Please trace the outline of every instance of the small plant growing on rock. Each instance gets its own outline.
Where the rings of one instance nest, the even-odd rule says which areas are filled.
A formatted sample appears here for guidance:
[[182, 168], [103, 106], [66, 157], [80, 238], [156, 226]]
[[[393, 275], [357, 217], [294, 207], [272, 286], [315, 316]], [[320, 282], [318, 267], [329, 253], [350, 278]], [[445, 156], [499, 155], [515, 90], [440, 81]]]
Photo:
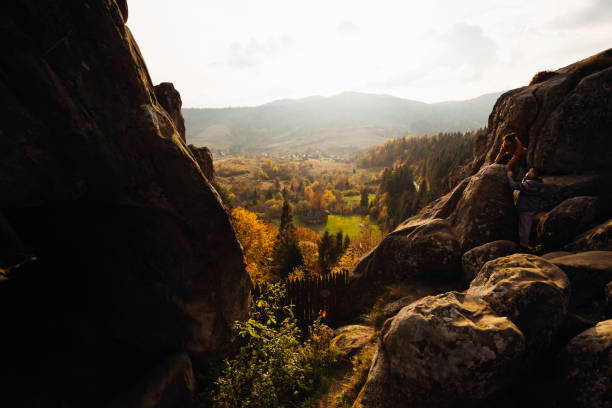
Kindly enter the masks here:
[[330, 342], [334, 332], [322, 323], [319, 317], [309, 329], [309, 337], [303, 345], [300, 341], [300, 332], [290, 306], [282, 306], [285, 290], [281, 283], [264, 285], [262, 293], [252, 306], [250, 319], [245, 322], [236, 322], [234, 329], [242, 346], [234, 357], [225, 361], [225, 368], [222, 374], [216, 381], [212, 399], [216, 408], [300, 406], [325, 391], [325, 386], [330, 384], [326, 373], [335, 361], [335, 352]]

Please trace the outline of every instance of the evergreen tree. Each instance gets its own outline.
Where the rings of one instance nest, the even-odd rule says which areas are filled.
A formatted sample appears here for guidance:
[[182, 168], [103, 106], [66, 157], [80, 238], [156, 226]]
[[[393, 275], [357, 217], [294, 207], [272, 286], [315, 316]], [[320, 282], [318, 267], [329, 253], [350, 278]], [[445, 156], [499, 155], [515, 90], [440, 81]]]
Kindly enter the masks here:
[[332, 264], [335, 264], [343, 252], [343, 243], [344, 239], [342, 231], [339, 231], [336, 235], [335, 239], [335, 243], [333, 247], [333, 260]]
[[363, 208], [367, 208], [369, 199], [368, 196], [368, 191], [365, 187], [361, 192], [360, 207]]
[[348, 249], [350, 245], [350, 239], [348, 235], [348, 233], [345, 237], [343, 246], [343, 250], [345, 253]]
[[319, 259], [319, 264], [321, 268], [321, 273], [325, 274], [329, 273], [332, 263], [333, 240], [328, 231], [326, 229], [318, 245]]
[[281, 234], [282, 233], [287, 230], [293, 228], [293, 217], [290, 205], [288, 201], [284, 200], [281, 214], [279, 230]]
[[293, 216], [289, 202], [286, 199], [283, 204], [278, 237], [275, 247], [274, 256], [274, 263], [277, 274], [282, 279], [286, 279], [294, 269], [304, 265], [303, 257], [299, 248], [297, 239], [295, 235], [295, 228], [293, 224]]

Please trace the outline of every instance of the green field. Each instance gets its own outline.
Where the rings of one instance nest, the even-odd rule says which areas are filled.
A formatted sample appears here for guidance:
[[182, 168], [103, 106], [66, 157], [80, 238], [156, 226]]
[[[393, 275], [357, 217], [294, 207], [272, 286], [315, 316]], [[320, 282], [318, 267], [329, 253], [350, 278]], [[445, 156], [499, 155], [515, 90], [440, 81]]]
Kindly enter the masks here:
[[[298, 214], [294, 218], [294, 223], [297, 225], [303, 225], [313, 229], [322, 235], [326, 228], [331, 234], [335, 234], [342, 229], [343, 234], [348, 234], [351, 240], [358, 237], [360, 232], [360, 226], [364, 217], [360, 215], [349, 215], [345, 216], [339, 215], [329, 215], [326, 224], [306, 224]], [[375, 235], [380, 236], [381, 232], [379, 228], [376, 224], [370, 223], [370, 228]], [[280, 219], [276, 218], [271, 221], [278, 227], [280, 223]]]
[[[347, 204], [351, 206], [356, 205], [360, 203], [361, 196], [359, 195], [355, 195], [351, 196], [345, 196], [344, 199], [347, 203]], [[371, 193], [368, 196], [369, 203], [372, 203], [376, 195], [377, 194]]]

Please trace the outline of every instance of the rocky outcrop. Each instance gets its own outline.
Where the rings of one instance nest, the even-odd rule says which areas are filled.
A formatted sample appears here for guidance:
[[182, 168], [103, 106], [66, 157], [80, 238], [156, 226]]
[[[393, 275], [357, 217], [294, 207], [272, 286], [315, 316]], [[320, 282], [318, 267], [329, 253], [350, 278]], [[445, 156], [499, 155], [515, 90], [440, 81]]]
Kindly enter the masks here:
[[547, 348], [566, 317], [570, 294], [570, 282], [563, 271], [548, 261], [533, 255], [517, 254], [509, 256], [498, 258], [485, 264], [471, 284], [466, 293], [483, 298], [499, 316], [505, 316], [511, 319], [525, 335], [527, 348], [531, 353], [538, 353]]
[[194, 359], [224, 348], [232, 321], [247, 317], [250, 285], [242, 253], [218, 196], [184, 144], [170, 116], [159, 103], [138, 47], [125, 23], [127, 12], [125, 1], [98, 2], [13, 2], [3, 7], [0, 41], [7, 58], [0, 68], [0, 152], [0, 212], [23, 245], [24, 251], [37, 259], [0, 283], [0, 310], [11, 312], [3, 321], [1, 377], [14, 379], [7, 386], [16, 396], [50, 401], [48, 406], [103, 406], [120, 390], [172, 352], [188, 352]]
[[537, 232], [538, 240], [546, 248], [558, 248], [586, 230], [599, 220], [600, 216], [600, 201], [599, 197], [583, 196], [568, 199], [564, 201], [540, 218], [537, 227]]
[[381, 345], [376, 354], [366, 382], [354, 406], [365, 407], [425, 406], [432, 407], [457, 406], [468, 403], [472, 405], [485, 400], [494, 393], [508, 385], [513, 373], [517, 372], [519, 362], [525, 346], [523, 333], [507, 318], [497, 316], [487, 303], [479, 298], [468, 294], [451, 292], [443, 295], [424, 298], [401, 310], [396, 317], [386, 322], [383, 329]]
[[471, 282], [476, 276], [484, 264], [489, 261], [497, 258], [513, 254], [521, 251], [521, 247], [516, 242], [505, 240], [498, 240], [471, 249], [463, 254], [462, 259], [462, 269], [465, 282]]
[[564, 378], [563, 387], [564, 394], [563, 405], [568, 407], [601, 408], [612, 406], [612, 320], [607, 320], [599, 323], [594, 327], [585, 331], [571, 340], [565, 349], [563, 357], [562, 374]]
[[573, 241], [565, 246], [565, 249], [572, 251], [580, 251], [601, 250], [612, 251], [612, 219], [611, 219], [589, 230], [582, 234]]
[[492, 162], [497, 154], [501, 145], [503, 135], [509, 131], [516, 131], [524, 146], [528, 147], [528, 162], [548, 175], [578, 175], [590, 172], [609, 172], [609, 158], [612, 153], [612, 143], [609, 137], [609, 130], [612, 126], [612, 118], [608, 113], [607, 108], [612, 102], [612, 89], [604, 84], [612, 82], [612, 49], [611, 49], [556, 71], [556, 74], [543, 81], [504, 93], [497, 101], [489, 118], [488, 134], [476, 143], [482, 147], [476, 154], [475, 162], [487, 164]]
[[398, 226], [394, 231], [385, 237], [379, 246], [360, 261], [351, 273], [352, 278], [366, 278], [372, 281], [411, 281], [417, 279], [458, 279], [460, 275], [460, 258], [462, 253], [476, 246], [481, 245], [493, 240], [513, 238], [515, 229], [514, 212], [510, 191], [503, 166], [496, 165], [485, 168], [460, 184], [450, 193], [433, 202], [417, 214]]
[[157, 101], [166, 112], [172, 121], [181, 138], [184, 143], [186, 142], [184, 119], [181, 112], [182, 102], [179, 92], [175, 89], [173, 84], [168, 82], [158, 84], [154, 87], [154, 91]]
[[606, 309], [606, 316], [608, 317], [612, 317], [612, 281], [605, 286], [605, 292], [604, 290], [605, 295]]
[[557, 266], [566, 273], [570, 280], [572, 289], [571, 304], [572, 308], [586, 306], [595, 301], [603, 302], [604, 298], [604, 288], [606, 284], [612, 280], [612, 251], [589, 251], [552, 259], [549, 261]]
[[199, 166], [209, 182], [213, 182], [214, 178], [214, 174], [213, 157], [211, 151], [206, 147], [197, 147], [191, 144], [188, 147]]

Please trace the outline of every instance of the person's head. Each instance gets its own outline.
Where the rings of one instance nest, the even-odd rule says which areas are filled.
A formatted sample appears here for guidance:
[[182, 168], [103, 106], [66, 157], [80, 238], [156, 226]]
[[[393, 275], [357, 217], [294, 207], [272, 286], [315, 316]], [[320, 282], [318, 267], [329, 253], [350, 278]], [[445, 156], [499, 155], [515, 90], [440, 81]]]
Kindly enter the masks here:
[[516, 136], [516, 135], [514, 132], [506, 134], [503, 138], [504, 142], [511, 143], [515, 140]]
[[527, 173], [526, 172], [525, 178], [528, 179], [533, 179], [537, 178], [537, 174], [536, 170], [532, 167], [532, 169], [531, 167]]

